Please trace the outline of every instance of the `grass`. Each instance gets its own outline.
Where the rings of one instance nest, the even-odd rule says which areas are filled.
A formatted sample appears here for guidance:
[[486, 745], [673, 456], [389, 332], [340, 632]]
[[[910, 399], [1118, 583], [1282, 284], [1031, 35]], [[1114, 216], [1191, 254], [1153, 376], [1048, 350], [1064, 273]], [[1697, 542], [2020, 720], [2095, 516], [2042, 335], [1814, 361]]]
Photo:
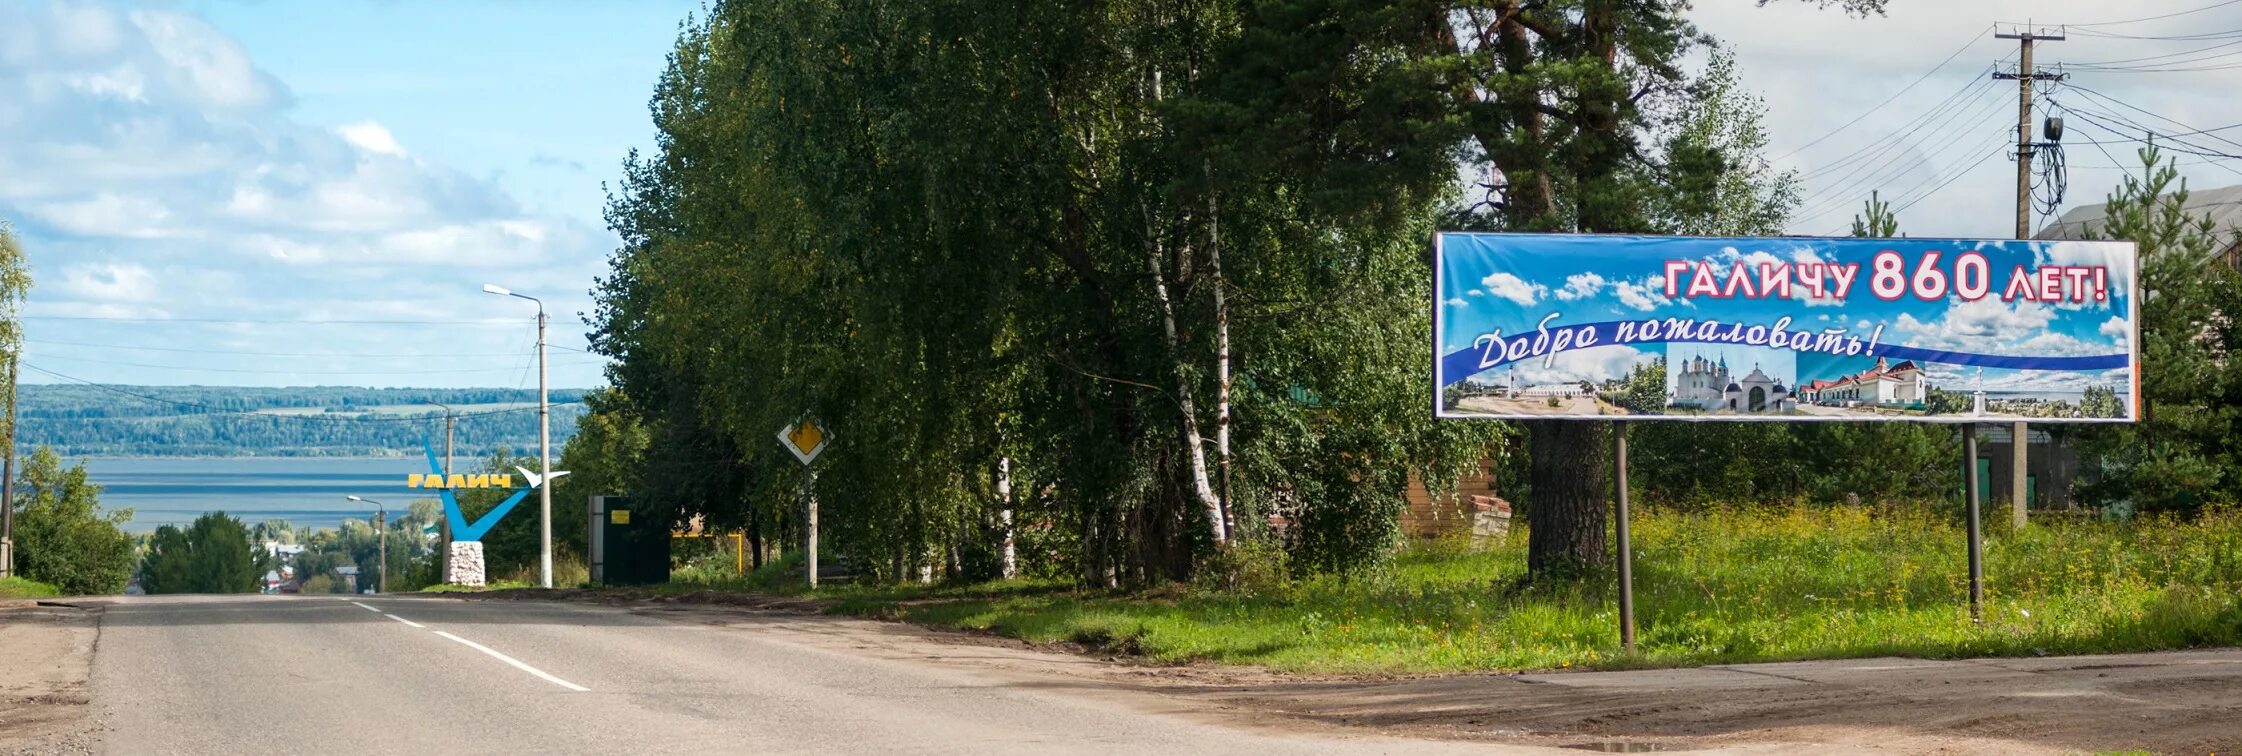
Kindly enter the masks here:
[[60, 592], [55, 586], [23, 578], [19, 576], [10, 576], [5, 578], [0, 578], [0, 599], [33, 599], [59, 596]]
[[1131, 594], [1085, 591], [1039, 580], [944, 586], [834, 586], [807, 593], [775, 567], [745, 578], [680, 576], [662, 592], [714, 589], [789, 593], [830, 600], [831, 611], [984, 631], [1040, 642], [1074, 642], [1163, 662], [1245, 663], [1302, 673], [1397, 674], [1568, 668], [1617, 668], [1892, 655], [1938, 657], [2092, 653], [2242, 645], [2242, 512], [2213, 512], [2190, 520], [2146, 518], [2127, 523], [2049, 521], [1986, 537], [1986, 616], [1976, 624], [1968, 616], [1965, 541], [1960, 525], [1930, 513], [1796, 508], [1780, 510], [1638, 515], [1635, 528], [1639, 652], [1630, 656], [1619, 650], [1615, 595], [1607, 578], [1564, 588], [1523, 587], [1524, 533], [1484, 552], [1445, 542], [1407, 550], [1372, 578], [1312, 578], [1240, 593], [1190, 588]]

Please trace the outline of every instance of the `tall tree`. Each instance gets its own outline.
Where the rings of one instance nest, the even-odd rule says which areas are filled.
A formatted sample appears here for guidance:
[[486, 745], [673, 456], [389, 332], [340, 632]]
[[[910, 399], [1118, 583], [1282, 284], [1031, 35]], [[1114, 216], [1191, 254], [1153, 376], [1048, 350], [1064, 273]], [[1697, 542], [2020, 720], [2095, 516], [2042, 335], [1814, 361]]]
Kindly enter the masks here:
[[17, 572], [26, 578], [52, 584], [67, 594], [112, 594], [121, 591], [130, 577], [133, 557], [131, 540], [120, 527], [133, 516], [130, 509], [104, 511], [99, 504], [100, 487], [90, 482], [83, 463], [65, 466], [53, 451], [42, 446], [28, 457], [18, 472], [15, 535]]
[[[2237, 475], [2237, 439], [2242, 437], [2242, 361], [2234, 358], [2242, 346], [2242, 326], [2232, 314], [2242, 311], [2242, 275], [2218, 257], [2238, 241], [2221, 235], [2210, 217], [2188, 213], [2189, 190], [2175, 168], [2153, 145], [2139, 152], [2143, 172], [2128, 177], [2107, 198], [2105, 222], [2092, 231], [2096, 237], [2130, 240], [2138, 245], [2143, 304], [2139, 305], [2137, 386], [2140, 423], [2096, 430], [2084, 435], [2083, 450], [2099, 469], [2083, 493], [2092, 500], [2129, 503], [2142, 510], [2179, 509], [2242, 502], [2242, 475]], [[2113, 409], [2110, 397], [2097, 397], [2098, 409]], [[2113, 321], [2122, 324], [2123, 313], [2114, 313]]]

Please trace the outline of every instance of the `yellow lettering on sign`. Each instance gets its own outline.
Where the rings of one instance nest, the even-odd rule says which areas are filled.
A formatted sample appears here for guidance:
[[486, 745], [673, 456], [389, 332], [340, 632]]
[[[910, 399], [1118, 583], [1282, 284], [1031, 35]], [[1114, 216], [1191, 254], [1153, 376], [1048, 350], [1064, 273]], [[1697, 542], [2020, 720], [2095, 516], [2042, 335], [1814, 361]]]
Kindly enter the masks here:
[[492, 476], [495, 487], [506, 488], [513, 488], [512, 477], [510, 474], [496, 474]]
[[628, 525], [630, 522], [630, 511], [626, 509], [610, 510], [610, 523], [616, 525]]
[[475, 488], [484, 488], [489, 486], [491, 476], [486, 474], [474, 474], [469, 476], [468, 481], [468, 487]]
[[425, 475], [418, 473], [413, 473], [408, 475], [408, 487], [413, 488], [419, 488], [423, 486]]
[[447, 480], [446, 487], [455, 489], [467, 487], [466, 480], [468, 476], [461, 474], [451, 474]]

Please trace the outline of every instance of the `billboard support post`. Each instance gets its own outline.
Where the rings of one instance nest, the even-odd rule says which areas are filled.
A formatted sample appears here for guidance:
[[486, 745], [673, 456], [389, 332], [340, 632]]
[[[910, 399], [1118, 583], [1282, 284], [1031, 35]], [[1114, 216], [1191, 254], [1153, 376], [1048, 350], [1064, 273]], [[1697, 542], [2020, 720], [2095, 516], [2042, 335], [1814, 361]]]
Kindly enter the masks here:
[[1966, 495], [1966, 528], [1969, 582], [1969, 608], [1973, 623], [1982, 621], [1983, 582], [1980, 477], [1978, 461], [1977, 423], [1969, 423], [1961, 426], [1963, 434], [1964, 480]]
[[1618, 555], [1619, 609], [1621, 643], [1624, 652], [1631, 655], [1636, 651], [1636, 631], [1631, 563], [1632, 557], [1630, 527], [1627, 438], [1630, 423], [1618, 422], [1614, 431], [1613, 460], [1614, 464], [1616, 541]]

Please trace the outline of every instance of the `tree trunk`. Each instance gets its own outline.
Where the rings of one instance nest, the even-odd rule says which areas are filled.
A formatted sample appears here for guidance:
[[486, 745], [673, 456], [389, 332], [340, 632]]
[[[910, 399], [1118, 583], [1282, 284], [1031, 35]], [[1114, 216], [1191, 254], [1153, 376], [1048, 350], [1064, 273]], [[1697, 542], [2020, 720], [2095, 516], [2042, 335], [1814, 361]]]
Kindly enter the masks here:
[[[1163, 323], [1165, 344], [1174, 367], [1177, 401], [1181, 416], [1181, 433], [1188, 457], [1193, 496], [1205, 511], [1210, 539], [1218, 548], [1227, 544], [1227, 534], [1221, 505], [1210, 482], [1202, 435], [1199, 428], [1193, 391], [1177, 328], [1175, 309], [1161, 260], [1163, 252], [1151, 207], [1140, 202], [1145, 224], [1145, 246], [1151, 278]], [[1151, 99], [1157, 103], [1162, 99], [1161, 74], [1155, 69], [1150, 75]]]
[[1009, 580], [1017, 577], [1017, 570], [1011, 466], [1009, 457], [999, 457], [994, 484], [999, 503], [1000, 545], [1000, 574], [1002, 579]]
[[1236, 536], [1237, 526], [1232, 501], [1231, 473], [1232, 457], [1231, 435], [1232, 419], [1232, 363], [1229, 316], [1226, 300], [1226, 283], [1221, 264], [1219, 226], [1219, 201], [1213, 189], [1211, 168], [1206, 168], [1210, 186], [1207, 197], [1208, 225], [1208, 271], [1210, 275], [1216, 331], [1217, 373], [1216, 448], [1220, 490], [1218, 500], [1222, 528], [1225, 536]]
[[1529, 530], [1529, 573], [1538, 576], [1570, 575], [1607, 565], [1609, 557], [1606, 542], [1607, 465], [1604, 457], [1609, 423], [1581, 420], [1527, 420], [1532, 487], [1527, 518]]

